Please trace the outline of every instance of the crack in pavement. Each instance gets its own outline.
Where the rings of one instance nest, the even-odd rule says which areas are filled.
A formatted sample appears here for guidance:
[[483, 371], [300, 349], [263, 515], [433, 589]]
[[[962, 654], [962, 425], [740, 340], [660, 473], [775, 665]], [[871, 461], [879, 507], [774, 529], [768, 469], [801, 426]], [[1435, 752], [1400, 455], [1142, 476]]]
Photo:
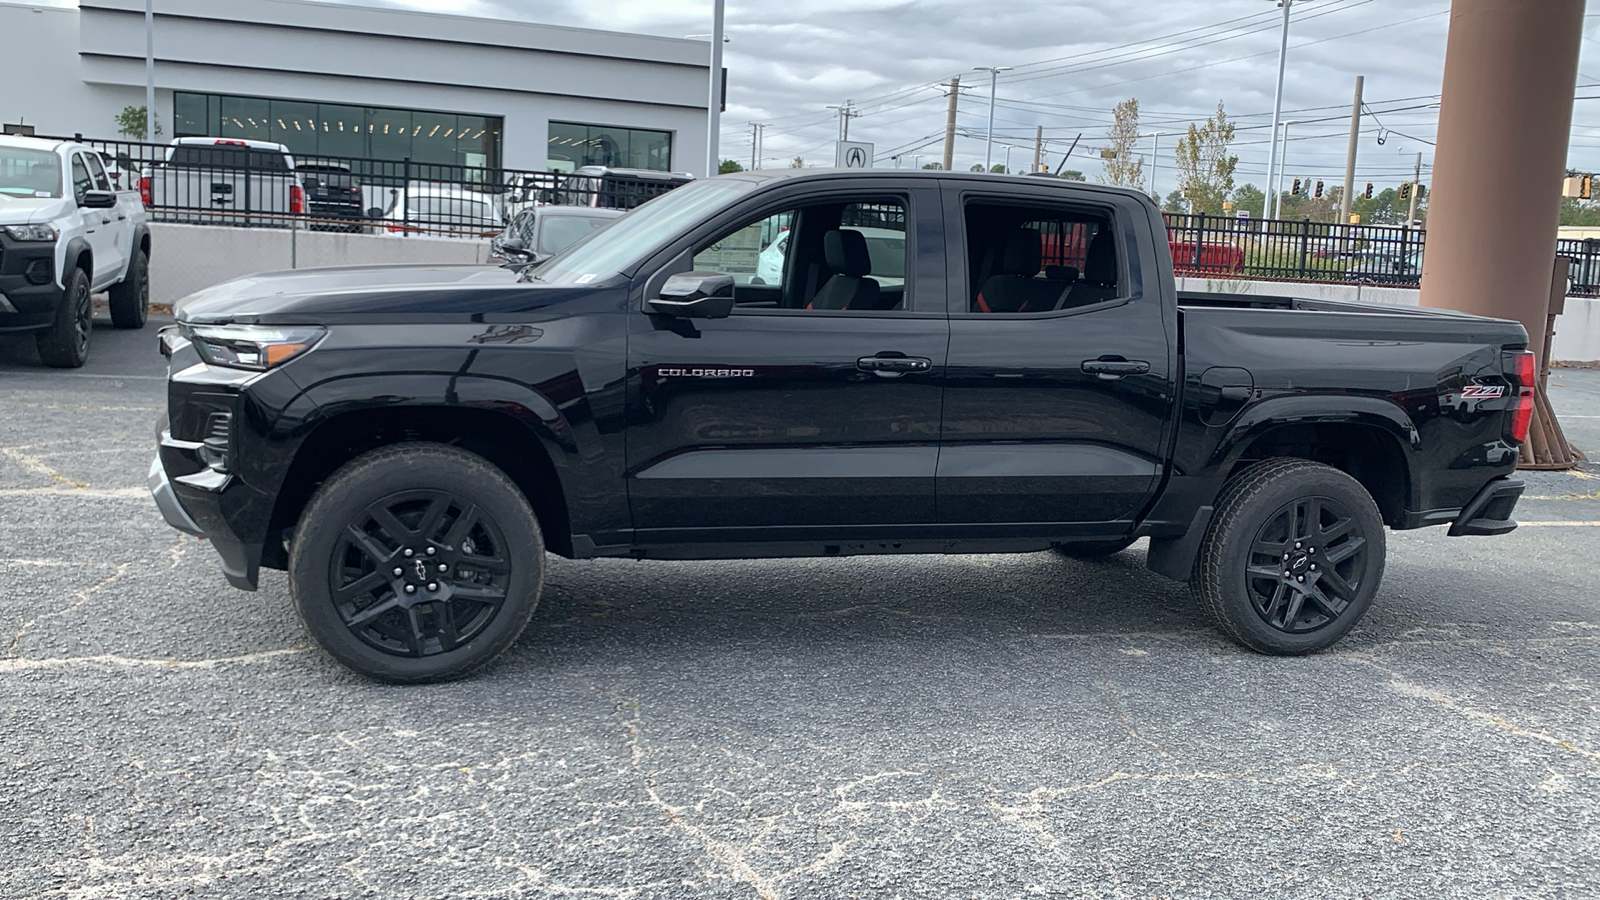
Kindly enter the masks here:
[[78, 482], [63, 475], [43, 462], [39, 457], [22, 452], [22, 448], [10, 447], [0, 447], [0, 454], [12, 460], [31, 472], [46, 476], [58, 482], [77, 488], [88, 488], [88, 482]]
[[0, 675], [28, 671], [85, 666], [110, 666], [130, 668], [210, 669], [226, 665], [258, 663], [279, 657], [310, 652], [315, 649], [310, 645], [296, 645], [290, 647], [225, 657], [184, 660], [165, 658], [140, 658], [123, 656], [118, 654], [103, 654], [75, 657], [37, 658], [11, 656], [0, 659]]

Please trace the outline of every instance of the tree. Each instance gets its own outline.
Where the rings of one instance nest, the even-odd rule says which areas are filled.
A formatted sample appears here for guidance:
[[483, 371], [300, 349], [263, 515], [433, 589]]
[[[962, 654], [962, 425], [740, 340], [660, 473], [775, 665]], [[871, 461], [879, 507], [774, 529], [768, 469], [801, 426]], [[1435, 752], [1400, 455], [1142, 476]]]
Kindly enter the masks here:
[[1164, 211], [1175, 213], [1183, 213], [1191, 211], [1181, 191], [1177, 189], [1173, 189], [1167, 196], [1162, 207]]
[[942, 170], [942, 164], [938, 162], [930, 162], [932, 163], [923, 164], [921, 169], [928, 170]]
[[1261, 190], [1252, 184], [1245, 184], [1235, 190], [1233, 198], [1236, 211], [1247, 212], [1251, 218], [1264, 218], [1265, 214], [1266, 196]]
[[985, 171], [982, 164], [973, 164], [969, 169], [970, 172], [975, 172], [980, 173]]
[[1004, 164], [997, 163], [992, 165], [989, 171], [992, 173], [1001, 174], [1008, 174], [1007, 169]]
[[1060, 172], [1058, 177], [1064, 180], [1078, 181], [1081, 182], [1086, 180], [1084, 174], [1081, 170], [1069, 169]]
[[788, 167], [795, 169], [800, 169], [805, 167], [805, 163], [802, 157], [795, 156]]
[[1238, 165], [1238, 156], [1227, 153], [1235, 133], [1235, 125], [1227, 119], [1223, 104], [1220, 100], [1215, 114], [1207, 119], [1202, 128], [1190, 123], [1186, 133], [1178, 142], [1175, 154], [1178, 172], [1179, 189], [1193, 212], [1217, 214], [1221, 212], [1222, 205], [1234, 188], [1233, 175]]
[[1139, 102], [1135, 97], [1117, 104], [1113, 111], [1114, 121], [1107, 133], [1107, 145], [1099, 151], [1103, 161], [1104, 173], [1099, 179], [1100, 183], [1143, 190], [1144, 183], [1143, 165], [1145, 161], [1143, 155], [1135, 156], [1140, 137], [1139, 126]]
[[726, 174], [744, 171], [744, 167], [737, 161], [730, 159], [725, 159], [718, 165], [718, 174]]
[[[117, 114], [114, 120], [120, 134], [126, 135], [135, 140], [142, 140], [146, 137], [147, 113], [146, 107], [142, 105], [136, 106], [129, 105], [123, 108], [121, 112]], [[163, 132], [158, 113], [154, 127], [154, 135], [160, 137]]]

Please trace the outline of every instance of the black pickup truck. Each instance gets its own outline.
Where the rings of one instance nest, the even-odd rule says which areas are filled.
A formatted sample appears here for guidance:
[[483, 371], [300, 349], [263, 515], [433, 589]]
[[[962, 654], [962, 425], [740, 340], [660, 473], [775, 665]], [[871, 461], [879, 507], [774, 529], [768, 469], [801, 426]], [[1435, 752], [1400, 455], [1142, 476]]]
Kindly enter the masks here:
[[1452, 536], [1507, 533], [1522, 484], [1510, 477], [1531, 413], [1533, 360], [1520, 324], [1431, 310], [1175, 291], [1165, 226], [1158, 210], [1139, 193], [1043, 178], [920, 172], [746, 172], [689, 184], [638, 208], [533, 269], [425, 266], [307, 270], [242, 278], [187, 297], [161, 341], [170, 361], [169, 412], [150, 486], [169, 523], [210, 539], [233, 586], [254, 590], [260, 567], [283, 569], [310, 633], [348, 667], [384, 681], [411, 682], [456, 678], [501, 654], [531, 619], [549, 551], [571, 558], [687, 559], [1052, 550], [1082, 558], [1114, 553], [1148, 537], [1151, 569], [1189, 584], [1228, 636], [1257, 652], [1294, 655], [1330, 646], [1354, 626], [1373, 601], [1384, 568], [1385, 530], [1447, 525]]

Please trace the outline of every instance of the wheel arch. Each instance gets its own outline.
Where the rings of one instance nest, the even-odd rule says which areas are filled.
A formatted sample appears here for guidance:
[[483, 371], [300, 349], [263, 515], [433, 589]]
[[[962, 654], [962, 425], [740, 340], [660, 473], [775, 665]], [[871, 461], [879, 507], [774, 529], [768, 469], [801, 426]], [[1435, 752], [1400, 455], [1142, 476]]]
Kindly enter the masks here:
[[62, 287], [65, 287], [67, 273], [70, 269], [77, 268], [83, 270], [92, 283], [94, 270], [92, 250], [86, 239], [80, 236], [72, 238], [68, 241], [64, 250], [58, 279]]
[[1403, 521], [1405, 510], [1415, 505], [1417, 491], [1409, 451], [1421, 443], [1414, 424], [1394, 405], [1369, 398], [1341, 398], [1341, 408], [1329, 409], [1324, 399], [1321, 404], [1283, 404], [1237, 423], [1219, 449], [1216, 470], [1220, 473], [1219, 488], [1246, 466], [1273, 457], [1297, 457], [1323, 462], [1348, 474], [1364, 486], [1377, 504], [1386, 524], [1395, 527]]
[[[446, 444], [478, 454], [502, 470], [516, 483], [538, 519], [548, 549], [566, 557], [573, 555], [570, 516], [561, 478], [545, 440], [527, 419], [510, 410], [448, 405], [416, 404], [352, 409], [321, 420], [299, 443], [276, 497], [268, 532], [275, 536], [294, 526], [318, 487], [339, 468], [364, 453], [382, 447], [411, 442]], [[279, 568], [288, 562], [284, 546], [273, 539], [264, 551], [263, 564]]]

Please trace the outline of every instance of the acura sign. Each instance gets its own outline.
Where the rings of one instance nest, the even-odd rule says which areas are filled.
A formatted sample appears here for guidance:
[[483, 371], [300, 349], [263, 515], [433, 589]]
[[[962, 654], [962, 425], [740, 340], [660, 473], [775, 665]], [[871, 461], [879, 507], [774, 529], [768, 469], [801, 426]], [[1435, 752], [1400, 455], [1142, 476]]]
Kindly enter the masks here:
[[842, 168], [872, 168], [873, 161], [874, 145], [870, 143], [839, 141], [836, 145], [836, 153], [835, 166]]

